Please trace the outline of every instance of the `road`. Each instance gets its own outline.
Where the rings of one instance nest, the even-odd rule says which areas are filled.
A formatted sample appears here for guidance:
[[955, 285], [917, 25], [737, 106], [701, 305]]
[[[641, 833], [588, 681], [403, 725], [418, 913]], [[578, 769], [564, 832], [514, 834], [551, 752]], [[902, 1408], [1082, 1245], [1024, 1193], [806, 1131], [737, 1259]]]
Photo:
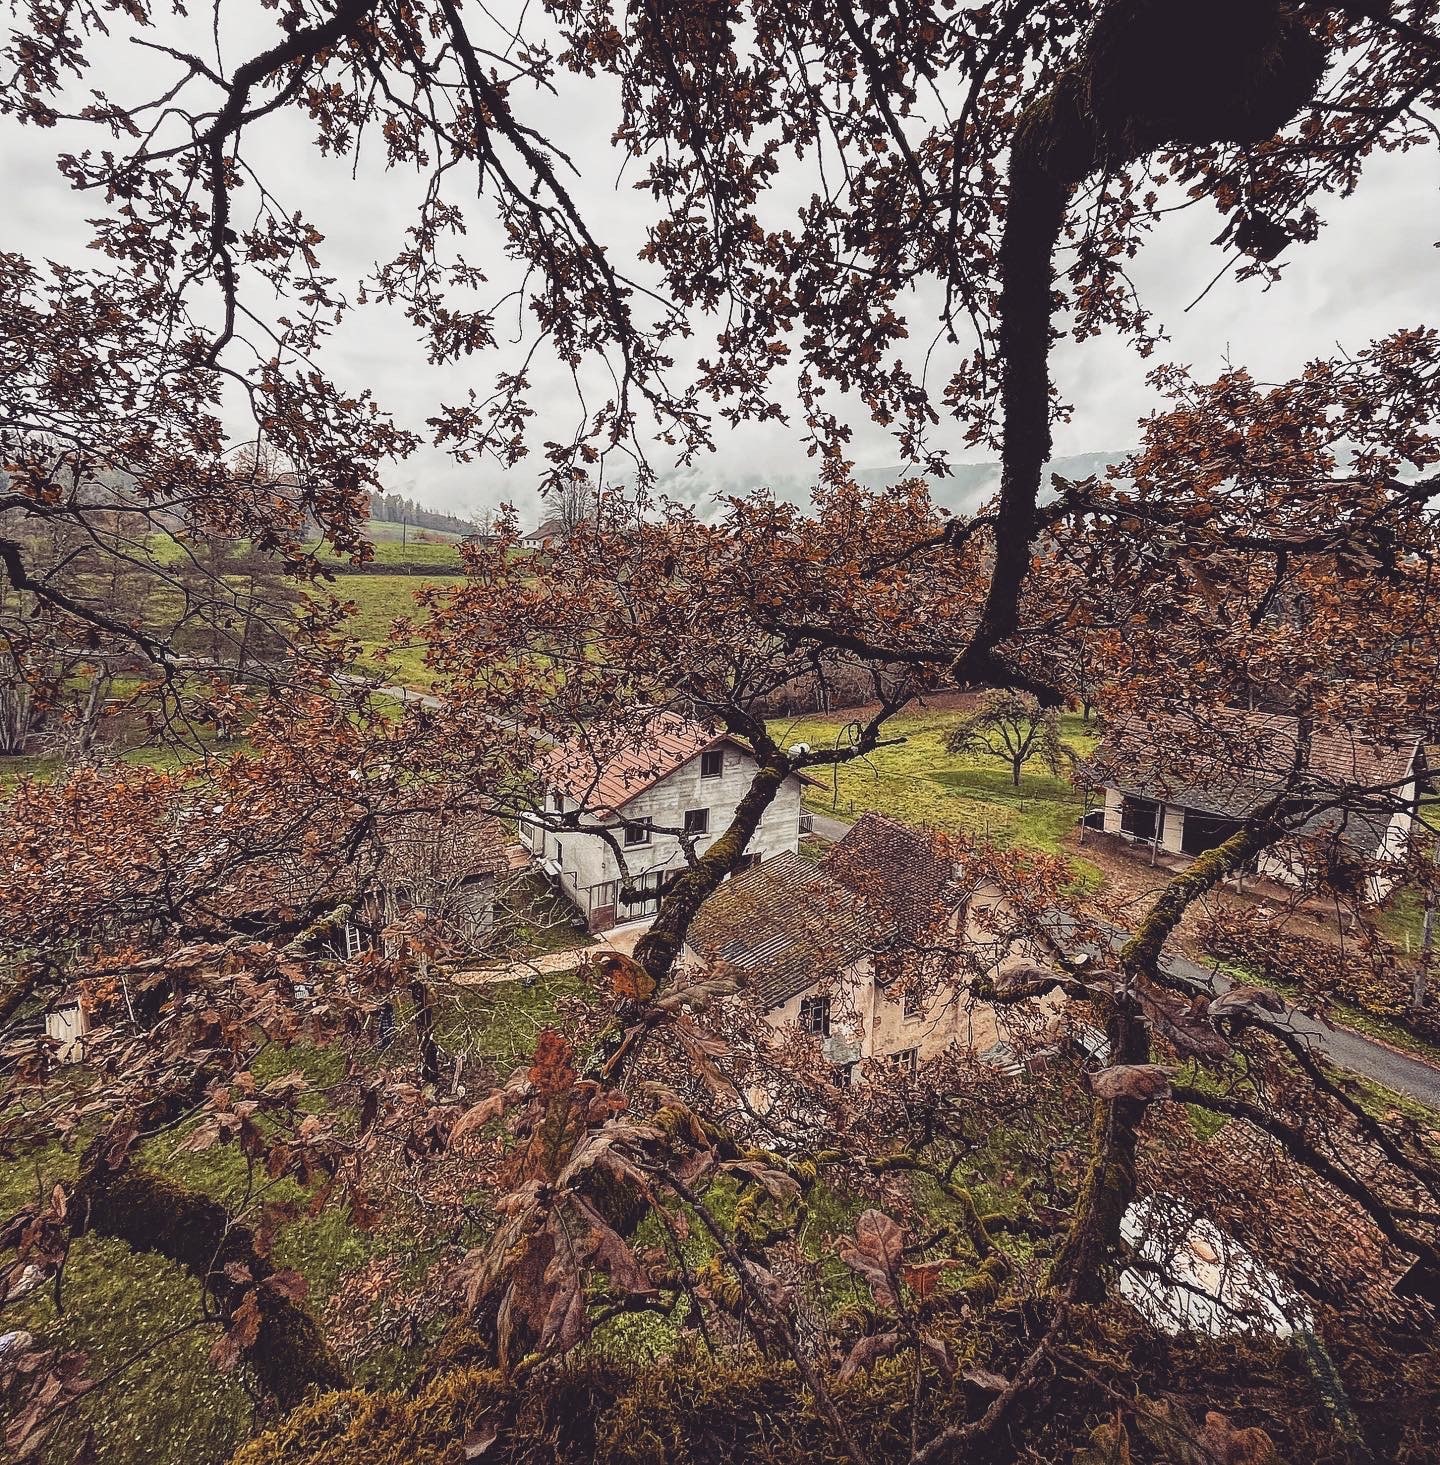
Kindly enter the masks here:
[[[1285, 1026], [1336, 1067], [1358, 1075], [1440, 1112], [1440, 1068], [1346, 1028], [1330, 1027], [1288, 1006], [1282, 1020]], [[1200, 991], [1217, 995], [1234, 985], [1228, 978], [1182, 956], [1169, 956], [1164, 963], [1165, 971]], [[853, 821], [814, 812], [811, 824], [814, 834], [833, 842], [843, 838]], [[1117, 931], [1113, 939], [1117, 947], [1129, 938], [1127, 932]]]
[[[1328, 1026], [1289, 1006], [1278, 1021], [1331, 1063], [1440, 1111], [1440, 1069], [1422, 1060], [1408, 1056], [1352, 1030]], [[1184, 957], [1167, 957], [1164, 970], [1201, 991], [1218, 994], [1234, 985], [1229, 979]]]

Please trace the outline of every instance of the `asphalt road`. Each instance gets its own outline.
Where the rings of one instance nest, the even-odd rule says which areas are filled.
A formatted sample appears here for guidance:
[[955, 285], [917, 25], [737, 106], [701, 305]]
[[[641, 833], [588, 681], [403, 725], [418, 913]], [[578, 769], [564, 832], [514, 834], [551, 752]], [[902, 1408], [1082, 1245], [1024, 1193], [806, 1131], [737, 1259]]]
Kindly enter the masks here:
[[[1285, 1013], [1275, 1020], [1335, 1066], [1364, 1077], [1440, 1112], [1440, 1068], [1402, 1053], [1351, 1030], [1326, 1025], [1288, 1006]], [[1218, 994], [1235, 985], [1226, 977], [1178, 955], [1165, 959], [1165, 970], [1198, 989]]]

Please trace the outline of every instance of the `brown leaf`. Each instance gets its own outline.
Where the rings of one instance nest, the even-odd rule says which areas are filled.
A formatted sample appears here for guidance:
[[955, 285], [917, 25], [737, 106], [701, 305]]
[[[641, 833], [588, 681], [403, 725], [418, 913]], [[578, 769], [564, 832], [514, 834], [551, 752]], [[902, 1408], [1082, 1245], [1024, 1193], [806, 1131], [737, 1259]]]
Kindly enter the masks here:
[[867, 1208], [856, 1222], [855, 1241], [843, 1240], [838, 1247], [838, 1255], [843, 1262], [864, 1276], [869, 1283], [876, 1301], [882, 1306], [894, 1305], [898, 1268], [903, 1248], [903, 1233], [897, 1223], [880, 1211]]
[[241, 1301], [232, 1314], [229, 1323], [229, 1330], [235, 1339], [238, 1347], [243, 1350], [253, 1347], [258, 1338], [262, 1317], [259, 1306], [258, 1293], [254, 1288], [245, 1293]]
[[276, 1271], [265, 1279], [264, 1286], [277, 1295], [298, 1303], [303, 1302], [308, 1294], [309, 1283], [302, 1274], [290, 1267]]
[[543, 1097], [551, 1097], [566, 1092], [574, 1085], [577, 1075], [570, 1061], [573, 1053], [572, 1044], [555, 1030], [547, 1028], [539, 1034], [536, 1045], [534, 1061], [528, 1072], [528, 1078], [538, 1094]]
[[656, 990], [656, 981], [640, 964], [623, 953], [606, 953], [595, 960], [594, 965], [599, 974], [608, 982], [616, 996], [634, 1002], [648, 1002]]
[[1147, 1439], [1178, 1465], [1275, 1465], [1278, 1459], [1273, 1442], [1267, 1432], [1257, 1427], [1234, 1427], [1224, 1414], [1213, 1411], [1207, 1413], [1203, 1424], [1196, 1424], [1185, 1409], [1171, 1400], [1165, 1399], [1148, 1405], [1136, 1415], [1138, 1426]]
[[1090, 1076], [1090, 1087], [1096, 1097], [1105, 1100], [1128, 1099], [1146, 1103], [1168, 1096], [1170, 1089], [1171, 1070], [1161, 1065], [1152, 1064], [1115, 1065], [1099, 1070]]
[[945, 1271], [961, 1264], [954, 1258], [944, 1258], [904, 1266], [901, 1273], [902, 1279], [918, 1299], [926, 1299], [934, 1292], [940, 1276]]
[[509, 1100], [509, 1096], [502, 1088], [469, 1109], [456, 1120], [450, 1131], [450, 1142], [453, 1144], [502, 1115]]

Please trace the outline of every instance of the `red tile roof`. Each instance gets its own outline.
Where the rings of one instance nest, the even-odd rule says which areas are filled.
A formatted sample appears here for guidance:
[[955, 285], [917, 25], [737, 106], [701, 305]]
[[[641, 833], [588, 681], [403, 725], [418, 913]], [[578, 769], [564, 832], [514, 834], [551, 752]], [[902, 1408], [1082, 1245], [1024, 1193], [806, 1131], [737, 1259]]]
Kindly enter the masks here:
[[[717, 732], [668, 710], [655, 714], [642, 728], [602, 727], [587, 731], [548, 751], [538, 767], [547, 789], [556, 787], [593, 814], [617, 813], [624, 805], [710, 748], [729, 744], [748, 754], [751, 750], [743, 740], [723, 731]], [[817, 781], [802, 773], [795, 776], [811, 784]]]

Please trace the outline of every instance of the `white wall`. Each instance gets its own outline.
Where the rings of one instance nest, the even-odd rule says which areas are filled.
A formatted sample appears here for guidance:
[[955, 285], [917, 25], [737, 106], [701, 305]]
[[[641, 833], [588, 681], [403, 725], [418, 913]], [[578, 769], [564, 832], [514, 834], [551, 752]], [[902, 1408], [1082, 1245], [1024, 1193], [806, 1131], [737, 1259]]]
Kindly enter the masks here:
[[[758, 767], [753, 757], [737, 747], [725, 746], [722, 774], [707, 779], [701, 776], [702, 758], [698, 755], [660, 781], [638, 793], [619, 812], [626, 821], [637, 823], [647, 820], [669, 829], [682, 829], [686, 810], [709, 809], [709, 833], [696, 841], [696, 853], [703, 853], [726, 830]], [[562, 890], [585, 914], [591, 913], [593, 888], [620, 880], [620, 868], [614, 853], [604, 839], [584, 832], [584, 824], [615, 822], [582, 818], [580, 828], [572, 832], [540, 831], [533, 826], [529, 844], [539, 858], [558, 862]], [[802, 785], [794, 775], [786, 779], [767, 809], [745, 851], [763, 858], [798, 849]], [[677, 835], [653, 832], [647, 844], [627, 848], [624, 855], [632, 879], [654, 871], [683, 870], [686, 860]], [[566, 797], [564, 812], [574, 812], [581, 805]], [[555, 808], [551, 797], [546, 804], [547, 813]]]

